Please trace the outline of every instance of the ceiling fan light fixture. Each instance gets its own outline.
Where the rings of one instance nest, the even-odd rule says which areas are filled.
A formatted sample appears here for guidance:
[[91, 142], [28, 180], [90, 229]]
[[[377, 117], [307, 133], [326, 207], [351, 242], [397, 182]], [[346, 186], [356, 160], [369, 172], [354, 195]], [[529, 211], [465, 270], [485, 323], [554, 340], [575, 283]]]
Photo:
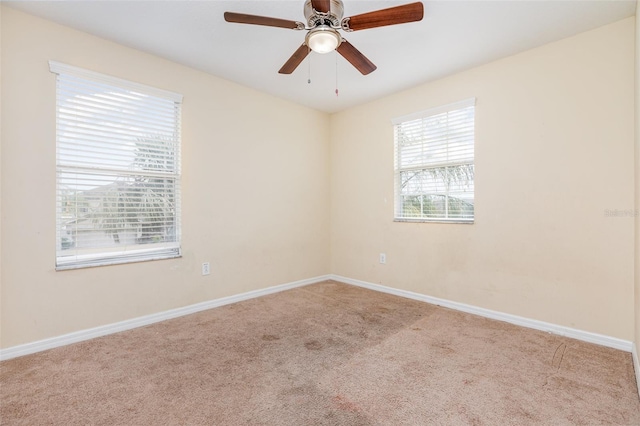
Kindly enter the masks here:
[[342, 40], [340, 34], [334, 29], [326, 25], [320, 25], [308, 32], [306, 36], [306, 43], [312, 51], [322, 54], [330, 52], [336, 49], [340, 44]]

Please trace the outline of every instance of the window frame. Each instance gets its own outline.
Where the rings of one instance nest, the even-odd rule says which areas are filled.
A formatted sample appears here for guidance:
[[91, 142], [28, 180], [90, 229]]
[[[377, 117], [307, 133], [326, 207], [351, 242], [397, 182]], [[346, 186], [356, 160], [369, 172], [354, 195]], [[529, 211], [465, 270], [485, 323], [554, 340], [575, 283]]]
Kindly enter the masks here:
[[[53, 61], [49, 61], [50, 71], [56, 75], [56, 132], [55, 136], [56, 156], [56, 211], [55, 215], [56, 229], [55, 270], [64, 270], [166, 259], [182, 257], [181, 214], [181, 184], [182, 180], [181, 159], [182, 137], [181, 133], [182, 95], [168, 91]], [[163, 161], [171, 165], [167, 170], [161, 172], [148, 166], [133, 170], [115, 168], [106, 161], [97, 165], [90, 164], [89, 157], [84, 164], [82, 160], [76, 160], [77, 166], [61, 159], [61, 147], [67, 143], [61, 141], [61, 109], [60, 87], [73, 87], [60, 81], [66, 78], [80, 79], [77, 84], [102, 85], [110, 86], [127, 94], [139, 94], [154, 100], [150, 102], [173, 102], [173, 118], [169, 123], [172, 130], [171, 147], [162, 146], [161, 136], [157, 142], [149, 144], [148, 140], [142, 140], [143, 148], [135, 142], [138, 149], [144, 149], [146, 161]], [[165, 190], [170, 192], [161, 192], [158, 199], [166, 199], [167, 194], [172, 195], [171, 216], [167, 216], [164, 209], [162, 218], [171, 217], [173, 222], [161, 222], [171, 224], [171, 240], [150, 241], [152, 235], [147, 233], [147, 241], [142, 244], [137, 236], [134, 243], [124, 243], [120, 246], [99, 247], [99, 245], [82, 248], [71, 247], [75, 251], [63, 256], [65, 250], [62, 244], [64, 230], [62, 208], [63, 174], [72, 175], [78, 172], [84, 181], [91, 175], [100, 176], [107, 181], [105, 176], [113, 176], [116, 180], [133, 176], [169, 181]], [[117, 143], [111, 154], [104, 155], [121, 155], [125, 146], [124, 142], [121, 149]], [[144, 231], [145, 226], [154, 226], [156, 219], [148, 219], [139, 225]], [[148, 212], [143, 217], [156, 217], [157, 211], [144, 210], [134, 210]], [[89, 150], [97, 149], [95, 144], [86, 144]], [[133, 119], [140, 119], [139, 114], [129, 116]], [[75, 215], [73, 220], [78, 221], [81, 216]], [[112, 118], [110, 122], [123, 123]], [[142, 114], [148, 114], [148, 110], [142, 110]], [[167, 157], [157, 157], [157, 155], [171, 155]], [[147, 186], [159, 185], [152, 182]], [[121, 104], [128, 107], [129, 102]], [[104, 127], [104, 131], [108, 133], [108, 128]], [[154, 195], [157, 191], [150, 189]]]
[[[475, 114], [476, 98], [474, 97], [410, 114], [392, 119], [394, 138], [394, 207], [393, 218], [394, 222], [429, 223], [442, 223], [471, 224], [475, 223], [475, 145], [476, 141], [475, 124]], [[400, 167], [400, 148], [398, 138], [398, 129], [400, 125], [419, 120], [423, 120], [438, 115], [464, 109], [469, 107], [473, 107], [473, 128], [472, 132], [473, 138], [473, 158], [471, 162], [466, 161], [458, 162], [454, 161], [434, 163], [430, 165], [425, 163], [420, 166]], [[409, 217], [403, 215], [402, 180], [401, 176], [403, 172], [411, 170], [423, 170], [447, 167], [454, 165], [461, 165], [462, 163], [472, 165], [474, 172], [472, 193], [474, 210], [472, 218], [452, 217]], [[447, 141], [445, 146], [449, 144], [449, 139]], [[424, 192], [420, 195], [427, 195]]]

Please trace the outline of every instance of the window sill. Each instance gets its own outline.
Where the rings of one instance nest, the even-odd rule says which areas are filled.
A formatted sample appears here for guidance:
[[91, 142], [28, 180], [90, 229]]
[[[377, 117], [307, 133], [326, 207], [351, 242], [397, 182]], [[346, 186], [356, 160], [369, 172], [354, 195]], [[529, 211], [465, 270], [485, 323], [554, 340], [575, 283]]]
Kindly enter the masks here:
[[394, 222], [419, 223], [429, 223], [452, 224], [460, 224], [471, 225], [475, 223], [474, 219], [467, 220], [461, 219], [433, 219], [411, 218], [394, 218]]
[[170, 254], [162, 254], [155, 256], [132, 258], [119, 258], [106, 259], [78, 262], [70, 262], [56, 265], [55, 270], [58, 271], [98, 267], [114, 265], [136, 263], [160, 260], [180, 258], [182, 257], [181, 253], [174, 253]]

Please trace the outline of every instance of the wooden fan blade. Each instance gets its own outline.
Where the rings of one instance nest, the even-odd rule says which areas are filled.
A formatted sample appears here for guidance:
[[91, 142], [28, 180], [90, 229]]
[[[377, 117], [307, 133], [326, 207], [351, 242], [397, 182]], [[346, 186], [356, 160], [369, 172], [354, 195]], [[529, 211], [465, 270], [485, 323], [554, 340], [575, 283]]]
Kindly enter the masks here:
[[249, 24], [283, 28], [292, 29], [304, 29], [304, 24], [294, 21], [268, 17], [229, 12], [228, 12], [224, 12], [224, 18], [227, 22]]
[[312, 0], [311, 5], [312, 3], [312, 8], [318, 12], [326, 13], [330, 11], [330, 0]]
[[354, 31], [391, 25], [413, 22], [422, 20], [424, 13], [423, 3], [419, 2], [409, 4], [380, 10], [366, 13], [350, 17], [345, 19], [350, 30]]
[[359, 71], [364, 75], [366, 75], [377, 69], [375, 65], [359, 51], [352, 45], [347, 41], [343, 39], [341, 44], [337, 48], [336, 50]]
[[302, 44], [287, 61], [282, 67], [279, 71], [280, 74], [291, 74], [300, 64], [306, 57], [309, 53], [309, 49], [310, 50], [306, 44]]

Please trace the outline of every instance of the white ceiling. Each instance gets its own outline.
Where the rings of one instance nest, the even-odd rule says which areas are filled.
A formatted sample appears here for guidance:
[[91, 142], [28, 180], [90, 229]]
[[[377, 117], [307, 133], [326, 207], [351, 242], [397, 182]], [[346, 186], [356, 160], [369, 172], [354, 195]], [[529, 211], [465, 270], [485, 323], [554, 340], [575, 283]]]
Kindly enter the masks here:
[[[228, 11], [303, 21], [303, 0], [269, 1], [168, 1], [129, 1], [2, 1], [6, 5], [215, 75], [322, 111], [334, 112], [475, 66], [634, 15], [636, 1], [616, 0], [600, 1], [594, 0], [424, 1], [425, 17], [421, 22], [371, 29], [350, 33], [344, 36], [379, 68], [365, 77], [335, 52], [324, 55], [312, 53], [292, 75], [280, 75], [277, 71], [304, 40], [304, 32], [270, 27], [226, 23], [222, 13]], [[378, 1], [344, 0], [345, 17], [415, 1]], [[336, 77], [340, 96], [335, 95]]]

